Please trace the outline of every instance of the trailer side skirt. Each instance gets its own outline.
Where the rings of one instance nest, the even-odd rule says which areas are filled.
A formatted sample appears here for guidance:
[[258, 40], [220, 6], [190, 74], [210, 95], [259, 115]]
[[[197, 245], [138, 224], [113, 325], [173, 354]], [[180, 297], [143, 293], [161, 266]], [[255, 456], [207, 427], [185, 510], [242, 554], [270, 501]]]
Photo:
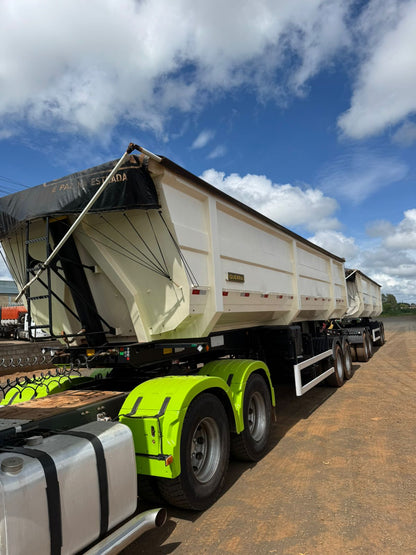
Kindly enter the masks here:
[[335, 371], [333, 366], [312, 380], [307, 383], [303, 385], [302, 380], [301, 371], [304, 369], [333, 355], [332, 348], [311, 358], [298, 364], [294, 365], [294, 373], [296, 392], [296, 396], [301, 396], [305, 393], [311, 389], [316, 385], [321, 382], [325, 379]]

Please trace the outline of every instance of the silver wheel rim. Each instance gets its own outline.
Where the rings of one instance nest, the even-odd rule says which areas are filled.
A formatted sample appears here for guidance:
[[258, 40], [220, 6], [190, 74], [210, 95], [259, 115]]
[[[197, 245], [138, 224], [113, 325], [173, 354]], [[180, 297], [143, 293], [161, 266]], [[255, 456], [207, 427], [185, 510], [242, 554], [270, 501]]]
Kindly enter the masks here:
[[248, 430], [251, 436], [254, 441], [259, 442], [264, 436], [265, 431], [267, 426], [266, 407], [263, 397], [259, 392], [254, 392], [250, 399], [248, 406]]
[[210, 417], [206, 417], [199, 422], [195, 429], [191, 442], [191, 465], [195, 478], [201, 483], [205, 483], [209, 482], [217, 470], [221, 455], [221, 441], [220, 432], [217, 424], [214, 419]]
[[339, 378], [342, 379], [343, 375], [343, 370], [341, 354], [338, 350], [336, 357], [335, 364], [335, 370]]

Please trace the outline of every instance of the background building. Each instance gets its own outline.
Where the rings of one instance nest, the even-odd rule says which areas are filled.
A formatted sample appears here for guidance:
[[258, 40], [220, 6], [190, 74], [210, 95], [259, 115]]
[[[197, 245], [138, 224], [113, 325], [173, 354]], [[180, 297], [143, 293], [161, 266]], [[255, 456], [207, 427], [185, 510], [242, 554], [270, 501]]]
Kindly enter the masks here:
[[0, 306], [11, 306], [17, 304], [13, 301], [18, 293], [17, 286], [13, 280], [0, 280]]

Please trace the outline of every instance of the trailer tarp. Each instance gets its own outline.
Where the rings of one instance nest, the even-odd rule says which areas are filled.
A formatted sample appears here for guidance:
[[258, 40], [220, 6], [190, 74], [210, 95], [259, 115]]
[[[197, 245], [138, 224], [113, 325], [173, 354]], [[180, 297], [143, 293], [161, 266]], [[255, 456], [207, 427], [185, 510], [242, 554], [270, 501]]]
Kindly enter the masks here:
[[[47, 216], [55, 216], [80, 213], [117, 163], [115, 160], [35, 187], [0, 198], [0, 238], [6, 236], [24, 222]], [[132, 155], [129, 159], [118, 171], [102, 194], [91, 208], [89, 212], [98, 212], [131, 209], [150, 209], [159, 207], [156, 189], [153, 181], [147, 169], [141, 165], [137, 157]]]

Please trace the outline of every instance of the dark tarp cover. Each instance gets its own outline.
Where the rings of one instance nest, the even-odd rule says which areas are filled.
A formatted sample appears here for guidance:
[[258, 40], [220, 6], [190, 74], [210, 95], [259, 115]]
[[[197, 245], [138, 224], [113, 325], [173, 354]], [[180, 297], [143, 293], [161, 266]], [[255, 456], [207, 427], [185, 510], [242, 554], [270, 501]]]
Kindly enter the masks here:
[[[0, 238], [6, 236], [12, 232], [24, 222], [48, 216], [80, 213], [85, 207], [114, 167], [118, 160], [115, 160], [35, 187], [0, 198]], [[140, 165], [139, 159], [132, 155], [119, 169], [104, 191], [92, 206], [89, 212], [99, 212], [138, 208], [143, 209], [159, 208], [159, 204], [154, 183], [146, 168]]]

